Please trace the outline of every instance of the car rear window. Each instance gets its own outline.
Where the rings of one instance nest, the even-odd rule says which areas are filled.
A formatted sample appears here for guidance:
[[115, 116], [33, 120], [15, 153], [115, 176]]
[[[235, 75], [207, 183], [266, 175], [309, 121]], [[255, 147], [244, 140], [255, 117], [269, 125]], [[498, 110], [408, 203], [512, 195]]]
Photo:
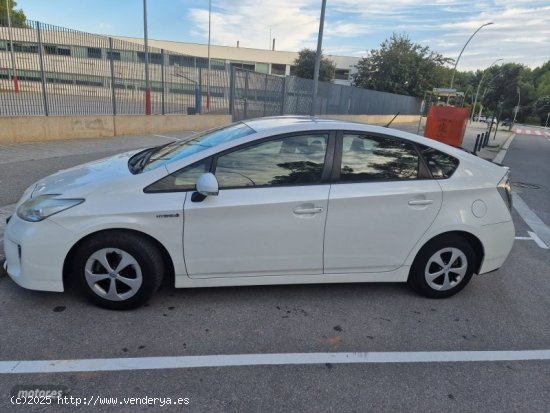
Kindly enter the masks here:
[[446, 179], [452, 176], [452, 175], [456, 170], [459, 164], [459, 160], [449, 155], [430, 147], [421, 146], [421, 153], [429, 169], [431, 174], [434, 179]]

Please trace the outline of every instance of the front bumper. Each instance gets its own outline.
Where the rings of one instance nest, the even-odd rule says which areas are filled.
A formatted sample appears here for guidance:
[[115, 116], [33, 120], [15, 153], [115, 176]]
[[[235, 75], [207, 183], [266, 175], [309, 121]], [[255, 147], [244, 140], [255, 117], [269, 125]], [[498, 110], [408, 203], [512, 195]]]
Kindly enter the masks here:
[[70, 249], [77, 241], [76, 237], [69, 231], [47, 219], [43, 221], [33, 223], [22, 220], [15, 213], [7, 224], [4, 235], [4, 249], [6, 260], [4, 267], [9, 276], [20, 286], [28, 289], [48, 291], [63, 291], [63, 267], [66, 256]]

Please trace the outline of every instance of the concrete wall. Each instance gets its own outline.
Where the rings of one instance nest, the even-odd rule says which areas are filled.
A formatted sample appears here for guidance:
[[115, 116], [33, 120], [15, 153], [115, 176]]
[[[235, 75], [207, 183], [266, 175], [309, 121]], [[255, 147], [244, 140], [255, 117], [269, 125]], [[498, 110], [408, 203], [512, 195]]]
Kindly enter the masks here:
[[47, 141], [84, 138], [97, 138], [130, 135], [141, 135], [179, 131], [199, 131], [231, 123], [231, 115], [200, 115], [196, 116], [180, 115], [151, 116], [137, 115], [123, 116], [58, 116], [0, 117], [0, 144], [13, 144], [27, 142]]
[[[366, 123], [376, 125], [384, 125], [391, 121], [395, 115], [324, 115], [323, 118], [362, 123]], [[410, 123], [419, 121], [419, 115], [398, 115], [392, 123], [394, 124], [401, 123]]]

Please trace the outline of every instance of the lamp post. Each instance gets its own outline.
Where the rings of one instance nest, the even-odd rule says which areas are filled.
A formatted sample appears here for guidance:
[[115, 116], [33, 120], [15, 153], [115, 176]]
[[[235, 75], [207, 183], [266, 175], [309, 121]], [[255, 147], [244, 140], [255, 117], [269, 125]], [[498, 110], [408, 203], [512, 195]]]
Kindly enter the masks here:
[[151, 115], [151, 94], [149, 74], [149, 66], [148, 43], [147, 18], [147, 0], [143, 0], [144, 25], [144, 49], [145, 71], [145, 111], [146, 115]]
[[311, 108], [311, 116], [315, 115], [315, 107], [317, 96], [320, 65], [321, 60], [322, 46], [323, 31], [324, 25], [326, 4], [326, 0], [322, 0], [322, 5], [321, 12], [319, 29], [317, 47], [315, 63], [314, 72], [314, 78], [312, 99]]
[[478, 84], [473, 106], [471, 115], [470, 119], [470, 123], [473, 119], [473, 117], [476, 105], [480, 87], [484, 79], [486, 73], [488, 69], [498, 62], [498, 61], [502, 61], [504, 59], [497, 59], [488, 67], [483, 72], [482, 78]]
[[518, 101], [514, 112], [514, 117], [512, 123], [512, 127], [515, 125], [517, 114], [519, 110], [520, 100], [521, 98], [519, 85], [517, 88], [518, 97]]
[[[456, 69], [463, 52], [473, 37], [484, 27], [493, 24], [493, 22], [489, 22], [480, 26], [469, 38], [465, 44], [460, 52], [453, 69], [453, 72], [450, 84], [450, 89], [452, 89], [456, 72]], [[447, 98], [447, 102], [448, 104], [449, 97]]]
[[14, 92], [17, 93], [19, 92], [19, 86], [16, 71], [16, 67], [14, 51], [13, 45], [12, 34], [12, 30], [10, 10], [11, 9], [10, 4], [10, 0], [6, 0], [6, 4], [8, 24], [8, 33], [10, 46], [12, 69], [12, 78], [14, 86]]
[[210, 108], [210, 82], [211, 60], [210, 56], [211, 38], [211, 0], [209, 0], [209, 9], [208, 30], [208, 52], [207, 50], [208, 58], [208, 63], [207, 84], [207, 104], [206, 106], [208, 111]]

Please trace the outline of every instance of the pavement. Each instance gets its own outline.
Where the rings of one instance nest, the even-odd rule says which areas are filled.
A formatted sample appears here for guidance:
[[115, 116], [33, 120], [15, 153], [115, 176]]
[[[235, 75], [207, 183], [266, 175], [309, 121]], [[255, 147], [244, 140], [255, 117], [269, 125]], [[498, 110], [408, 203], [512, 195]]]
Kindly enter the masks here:
[[[349, 284], [180, 289], [164, 286], [148, 305], [131, 312], [112, 312], [93, 307], [71, 288], [66, 293], [46, 293], [21, 289], [6, 276], [0, 277], [0, 359], [0, 411], [63, 411], [134, 412], [158, 410], [150, 405], [129, 405], [122, 397], [190, 398], [187, 406], [164, 406], [163, 411], [326, 412], [330, 411], [491, 412], [548, 412], [550, 401], [550, 360], [544, 355], [550, 353], [550, 250], [540, 247], [531, 234], [538, 233], [533, 220], [522, 207], [512, 212], [518, 238], [505, 265], [495, 273], [476, 277], [461, 293], [446, 300], [429, 300], [418, 296], [401, 284]], [[14, 145], [9, 156], [0, 147], [0, 210], [9, 211], [26, 186], [43, 176], [69, 166], [133, 148], [157, 144], [187, 133], [42, 144]], [[549, 227], [550, 186], [550, 141], [542, 136], [519, 134], [510, 142], [511, 131], [498, 132], [493, 145], [480, 155], [494, 158], [496, 147], [509, 147], [502, 163], [512, 167], [515, 194], [545, 227]], [[17, 385], [63, 388], [91, 405], [12, 406], [9, 395]], [[361, 361], [353, 364], [335, 360], [306, 364], [307, 359], [323, 353], [326, 357], [350, 353]], [[484, 125], [475, 123], [468, 127], [463, 146], [471, 150]], [[38, 360], [66, 360], [59, 363], [48, 362], [29, 374], [21, 370]], [[239, 355], [249, 361], [243, 365], [230, 364], [226, 355]], [[172, 368], [181, 361], [199, 363], [197, 367]], [[379, 357], [405, 357], [398, 362], [376, 362]], [[70, 371], [71, 366], [88, 362], [88, 369]], [[294, 355], [300, 360], [291, 365], [280, 360]], [[394, 125], [415, 133], [418, 125]], [[529, 359], [519, 356], [533, 350], [539, 355]], [[450, 361], [456, 354], [468, 359], [461, 362]], [[45, 373], [57, 366], [65, 371]]]

